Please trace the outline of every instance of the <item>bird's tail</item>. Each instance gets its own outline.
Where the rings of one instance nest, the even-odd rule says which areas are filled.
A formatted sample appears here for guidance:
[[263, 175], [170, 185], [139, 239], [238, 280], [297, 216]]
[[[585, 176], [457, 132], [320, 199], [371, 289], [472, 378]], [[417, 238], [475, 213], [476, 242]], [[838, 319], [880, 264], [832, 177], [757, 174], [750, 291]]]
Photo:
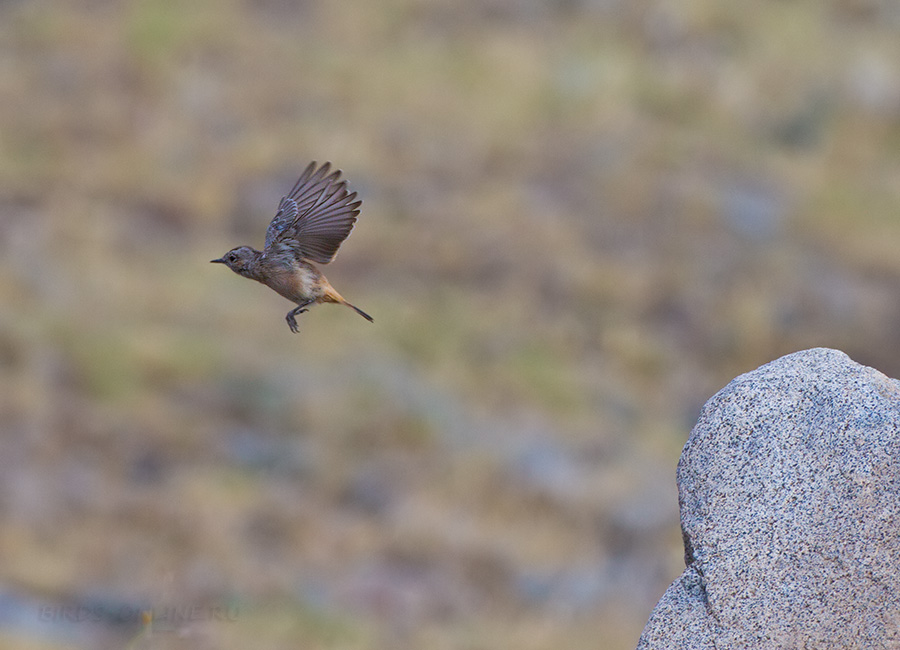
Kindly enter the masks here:
[[349, 307], [355, 311], [361, 316], [370, 322], [374, 322], [374, 319], [366, 313], [354, 305], [350, 303], [345, 300], [341, 303]]
[[347, 301], [322, 277], [322, 279], [325, 283], [323, 299], [319, 299], [325, 302], [331, 302], [345, 305], [356, 311], [361, 316], [370, 322], [374, 322], [374, 319], [366, 313], [354, 305]]

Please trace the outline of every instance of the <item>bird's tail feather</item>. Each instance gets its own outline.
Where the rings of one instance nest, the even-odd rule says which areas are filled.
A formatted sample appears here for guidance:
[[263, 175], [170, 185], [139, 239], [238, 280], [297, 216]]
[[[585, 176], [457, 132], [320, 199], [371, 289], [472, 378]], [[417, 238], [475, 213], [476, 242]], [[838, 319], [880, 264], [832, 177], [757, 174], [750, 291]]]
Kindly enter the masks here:
[[324, 302], [329, 302], [342, 304], [347, 306], [354, 310], [361, 316], [370, 322], [374, 322], [374, 319], [366, 313], [354, 305], [347, 301], [322, 277], [322, 279], [325, 283], [325, 289], [324, 296], [320, 300]]
[[374, 319], [366, 313], [354, 305], [344, 300], [342, 303], [349, 307], [355, 311], [361, 316], [370, 322], [374, 322]]

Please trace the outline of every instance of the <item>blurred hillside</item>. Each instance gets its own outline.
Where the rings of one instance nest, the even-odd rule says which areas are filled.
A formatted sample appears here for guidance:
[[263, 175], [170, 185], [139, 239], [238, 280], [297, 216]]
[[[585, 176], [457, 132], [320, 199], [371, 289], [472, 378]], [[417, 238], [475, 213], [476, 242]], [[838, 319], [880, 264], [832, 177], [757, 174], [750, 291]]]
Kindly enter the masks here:
[[[797, 349], [829, 345], [892, 376], [900, 376], [900, 218], [900, 8], [878, 0], [801, 0], [746, 3], [589, 0], [416, 1], [158, 0], [14, 0], [0, 3], [0, 566], [0, 648], [297, 648], [632, 648], [654, 603], [683, 565], [673, 471], [701, 403], [736, 375]], [[259, 247], [280, 198], [312, 159], [336, 163], [365, 201], [358, 226], [326, 273], [341, 293], [375, 317], [373, 326], [343, 308], [319, 307], [301, 317], [298, 336], [283, 323], [290, 303], [208, 261], [242, 242]], [[157, 617], [148, 633], [139, 616], [146, 609]]]

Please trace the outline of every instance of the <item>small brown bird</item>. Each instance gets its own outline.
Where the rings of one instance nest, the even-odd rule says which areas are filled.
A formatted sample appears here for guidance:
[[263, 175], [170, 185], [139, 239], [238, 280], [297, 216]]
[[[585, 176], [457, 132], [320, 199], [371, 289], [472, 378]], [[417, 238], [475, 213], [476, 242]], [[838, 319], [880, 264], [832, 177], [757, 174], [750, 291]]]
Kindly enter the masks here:
[[346, 305], [372, 323], [372, 317], [348, 302], [336, 291], [312, 262], [327, 264], [333, 260], [340, 246], [354, 227], [361, 203], [356, 197], [356, 192], [348, 193], [346, 181], [340, 181], [341, 170], [330, 172], [331, 164], [327, 162], [317, 169], [315, 161], [306, 168], [288, 195], [282, 198], [278, 211], [267, 229], [264, 250], [258, 251], [246, 245], [234, 248], [222, 257], [210, 261], [224, 264], [240, 275], [261, 282], [299, 306], [287, 313], [286, 320], [292, 332], [298, 332], [296, 316], [307, 311], [309, 306], [316, 303], [336, 303]]

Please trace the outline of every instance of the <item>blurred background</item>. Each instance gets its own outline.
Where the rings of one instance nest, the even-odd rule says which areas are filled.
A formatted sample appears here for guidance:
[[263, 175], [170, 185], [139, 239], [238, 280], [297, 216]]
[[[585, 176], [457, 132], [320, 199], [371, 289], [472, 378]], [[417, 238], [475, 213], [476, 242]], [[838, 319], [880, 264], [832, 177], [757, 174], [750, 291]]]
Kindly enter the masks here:
[[[892, 376], [900, 376], [900, 7], [887, 0], [786, 0], [740, 3], [715, 0], [367, 0], [290, 2], [286, 0], [6, 0], [0, 11], [0, 648], [25, 648], [632, 649], [655, 602], [683, 567], [675, 481], [677, 457], [703, 402], [734, 377], [789, 352], [816, 346], [836, 347]], [[280, 198], [313, 159], [334, 161], [365, 201], [359, 223], [326, 274], [342, 294], [376, 318], [372, 326], [349, 310], [323, 305], [302, 316], [297, 336], [283, 322], [290, 302], [207, 261], [242, 243], [259, 247]]]

